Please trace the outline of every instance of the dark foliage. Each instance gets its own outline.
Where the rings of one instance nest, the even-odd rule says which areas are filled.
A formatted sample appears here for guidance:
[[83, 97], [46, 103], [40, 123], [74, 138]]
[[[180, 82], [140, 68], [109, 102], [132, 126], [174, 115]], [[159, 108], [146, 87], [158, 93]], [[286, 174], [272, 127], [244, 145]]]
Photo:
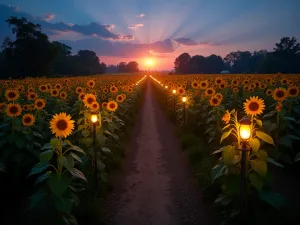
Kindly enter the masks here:
[[176, 73], [182, 74], [193, 73], [219, 73], [223, 70], [227, 70], [233, 73], [279, 73], [277, 72], [286, 73], [300, 73], [300, 45], [295, 37], [282, 37], [280, 42], [275, 44], [275, 47], [271, 53], [265, 50], [255, 51], [254, 52], [244, 51], [231, 52], [223, 59], [219, 56], [213, 54], [213, 55], [206, 57], [200, 55], [196, 55], [192, 57], [187, 53], [184, 53], [177, 57], [174, 63]]

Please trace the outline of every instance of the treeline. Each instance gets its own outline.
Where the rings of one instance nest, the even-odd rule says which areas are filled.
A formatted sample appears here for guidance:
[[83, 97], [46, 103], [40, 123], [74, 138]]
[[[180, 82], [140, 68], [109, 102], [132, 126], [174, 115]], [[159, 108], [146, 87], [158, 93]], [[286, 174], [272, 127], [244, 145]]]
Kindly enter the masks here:
[[42, 76], [46, 76], [54, 74], [60, 74], [64, 75], [68, 74], [77, 75], [100, 74], [105, 72], [107, 66], [103, 63], [100, 63], [98, 57], [95, 52], [87, 50], [81, 50], [75, 55], [71, 55], [72, 48], [60, 42], [50, 42], [48, 36], [41, 31], [41, 26], [28, 21], [24, 18], [10, 17], [6, 21], [12, 29], [12, 31], [15, 36], [15, 40], [11, 40], [8, 36], [4, 40], [0, 54], [0, 77], [5, 78], [9, 77], [16, 78], [31, 76], [31, 77]]
[[[0, 53], [0, 78], [6, 78], [10, 77], [15, 78], [28, 77], [26, 76], [34, 77], [58, 75], [79, 75], [102, 74], [106, 72], [107, 67], [105, 63], [101, 63], [95, 52], [88, 50], [79, 50], [76, 55], [72, 55], [72, 48], [65, 44], [55, 41], [51, 42], [46, 34], [42, 33], [40, 25], [31, 23], [25, 18], [10, 17], [6, 21], [12, 29], [12, 32], [15, 36], [15, 40], [11, 40], [8, 36], [4, 39]], [[109, 69], [116, 67], [116, 72], [138, 72], [138, 63], [133, 61], [127, 64], [123, 62], [115, 66], [110, 66]]]
[[175, 59], [175, 72], [179, 74], [196, 73], [219, 73], [224, 70], [227, 70], [231, 73], [279, 73], [277, 72], [286, 73], [300, 73], [300, 45], [295, 37], [282, 37], [280, 42], [275, 44], [273, 51], [269, 52], [265, 50], [256, 51], [252, 52], [248, 51], [238, 51], [229, 53], [224, 59], [220, 56], [214, 54], [210, 56], [206, 57], [200, 55], [196, 55], [191, 57], [188, 53], [184, 53]]
[[132, 61], [128, 63], [124, 62], [121, 62], [117, 65], [109, 65], [107, 68], [107, 73], [131, 73], [138, 72], [139, 70], [138, 63], [134, 61]]

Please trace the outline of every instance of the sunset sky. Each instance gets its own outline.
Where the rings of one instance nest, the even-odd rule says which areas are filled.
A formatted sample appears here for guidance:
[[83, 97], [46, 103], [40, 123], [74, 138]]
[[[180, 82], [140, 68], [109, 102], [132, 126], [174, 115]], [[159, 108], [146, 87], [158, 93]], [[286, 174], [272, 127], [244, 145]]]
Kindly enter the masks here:
[[254, 51], [264, 49], [271, 50], [282, 36], [294, 36], [300, 40], [300, 15], [299, 11], [300, 5], [300, 0], [169, 0], [46, 0], [0, 0], [0, 42], [2, 43], [4, 37], [11, 34], [11, 30], [4, 21], [10, 16], [24, 16], [33, 22], [41, 24], [44, 32], [53, 40], [64, 42], [72, 47], [74, 53], [81, 49], [87, 49], [95, 51], [103, 63], [110, 64], [116, 64], [122, 61], [128, 62], [134, 60], [138, 62], [141, 69], [148, 69], [145, 58], [153, 57], [155, 64], [152, 69], [173, 69], [175, 58], [182, 53], [187, 52], [192, 55], [200, 55], [207, 56], [214, 53], [224, 57], [231, 51], [244, 50]]

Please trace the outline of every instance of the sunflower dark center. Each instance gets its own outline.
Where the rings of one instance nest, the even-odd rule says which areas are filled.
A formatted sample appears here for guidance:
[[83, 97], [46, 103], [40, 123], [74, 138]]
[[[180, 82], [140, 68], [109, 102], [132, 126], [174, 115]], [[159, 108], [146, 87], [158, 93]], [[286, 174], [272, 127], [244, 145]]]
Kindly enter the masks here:
[[249, 105], [249, 109], [252, 111], [257, 111], [259, 108], [259, 104], [256, 102], [251, 102]]
[[213, 93], [212, 90], [208, 90], [207, 92], [208, 94], [212, 94]]
[[213, 98], [212, 100], [213, 104], [217, 104], [218, 102], [218, 98]]
[[36, 103], [37, 108], [38, 107], [42, 107], [43, 106], [43, 102], [39, 101]]
[[28, 124], [29, 123], [32, 121], [32, 118], [28, 116], [24, 118], [24, 123]]
[[11, 114], [15, 114], [18, 113], [19, 109], [18, 111], [18, 107], [14, 106], [11, 106], [9, 110], [9, 111]]
[[59, 130], [65, 130], [66, 129], [68, 125], [66, 121], [64, 120], [59, 120], [56, 125]]
[[280, 90], [276, 92], [276, 96], [280, 98], [284, 97], [284, 92]]
[[201, 86], [204, 87], [206, 86], [206, 83], [202, 83]]
[[92, 104], [94, 101], [94, 99], [92, 98], [88, 98], [87, 101], [88, 104]]
[[296, 95], [297, 91], [295, 88], [293, 88], [289, 90], [290, 95]]
[[9, 92], [8, 95], [9, 98], [15, 98], [16, 97], [16, 93], [14, 92]]
[[114, 109], [116, 107], [114, 103], [111, 103], [110, 106], [110, 108]]
[[221, 82], [221, 80], [217, 80], [217, 83], [220, 84]]

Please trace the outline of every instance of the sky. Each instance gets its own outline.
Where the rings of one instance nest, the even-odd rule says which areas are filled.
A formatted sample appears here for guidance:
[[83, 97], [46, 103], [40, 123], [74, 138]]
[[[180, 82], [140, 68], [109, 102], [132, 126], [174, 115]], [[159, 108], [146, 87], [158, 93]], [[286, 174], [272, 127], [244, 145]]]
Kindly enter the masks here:
[[[270, 51], [283, 36], [294, 36], [300, 40], [300, 15], [299, 11], [300, 5], [300, 0], [170, 0], [0, 0], [0, 44], [6, 36], [12, 36], [11, 30], [5, 21], [10, 16], [23, 16], [31, 21], [42, 25], [42, 29], [49, 37], [51, 41], [60, 41], [72, 47], [74, 55], [79, 49], [88, 49], [94, 51], [99, 56], [100, 62], [108, 64], [117, 64], [122, 61], [127, 62], [134, 60], [138, 62], [141, 69], [169, 70], [174, 68], [174, 62], [176, 57], [185, 52], [191, 55], [200, 55], [207, 56], [215, 54], [225, 57], [229, 52], [247, 50], [251, 51], [265, 49]], [[147, 58], [153, 59], [155, 65], [149, 66], [145, 63]]]

